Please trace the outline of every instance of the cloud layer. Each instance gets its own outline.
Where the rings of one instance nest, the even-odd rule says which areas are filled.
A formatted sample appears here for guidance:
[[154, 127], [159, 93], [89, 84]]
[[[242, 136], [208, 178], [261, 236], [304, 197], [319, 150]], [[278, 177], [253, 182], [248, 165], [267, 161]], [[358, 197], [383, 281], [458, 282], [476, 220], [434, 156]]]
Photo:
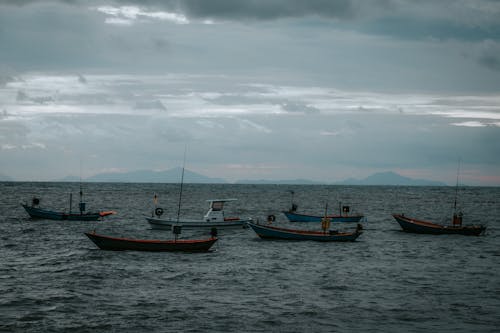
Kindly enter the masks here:
[[106, 170], [162, 169], [180, 165], [184, 144], [189, 144], [191, 168], [210, 176], [229, 179], [302, 178], [331, 181], [392, 169], [408, 176], [454, 182], [450, 173], [460, 156], [470, 166], [469, 183], [499, 182], [499, 141], [500, 2], [487, 0], [467, 1], [345, 0], [319, 1], [201, 1], [125, 1], [28, 1], [1, 1], [0, 10], [0, 173], [23, 179], [54, 179], [76, 172], [82, 159], [86, 175]]
[[[50, 178], [76, 170], [81, 159], [85, 162], [87, 175], [110, 169], [132, 170], [139, 169], [163, 169], [180, 165], [185, 144], [189, 147], [191, 169], [231, 180], [269, 178], [282, 179], [300, 177], [333, 182], [356, 174], [352, 170], [366, 174], [371, 170], [396, 169], [434, 169], [436, 179], [449, 178], [446, 174], [460, 155], [494, 166], [500, 163], [496, 138], [500, 127], [500, 96], [456, 96], [391, 94], [343, 91], [324, 87], [283, 86], [235, 80], [229, 77], [176, 75], [158, 76], [121, 75], [51, 76], [30, 75], [17, 78], [0, 90], [4, 109], [0, 123], [2, 130], [0, 152], [3, 166], [19, 177], [26, 177], [29, 171], [15, 166], [21, 160], [25, 166], [34, 158], [43, 156], [52, 162]], [[58, 163], [58, 156], [68, 163]]]

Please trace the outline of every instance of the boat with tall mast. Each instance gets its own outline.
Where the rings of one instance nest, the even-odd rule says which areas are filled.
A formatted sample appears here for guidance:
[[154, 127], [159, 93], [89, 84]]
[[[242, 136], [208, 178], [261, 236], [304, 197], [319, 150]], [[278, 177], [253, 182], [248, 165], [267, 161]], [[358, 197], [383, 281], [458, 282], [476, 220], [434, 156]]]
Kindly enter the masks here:
[[64, 220], [77, 221], [96, 221], [113, 214], [117, 212], [110, 211], [86, 212], [86, 204], [83, 199], [83, 190], [81, 182], [80, 184], [79, 197], [78, 212], [73, 212], [72, 193], [70, 193], [69, 200], [69, 211], [59, 211], [41, 208], [40, 205], [41, 199], [37, 197], [33, 197], [30, 205], [27, 203], [21, 203], [21, 205], [30, 216], [31, 218], [36, 219]]
[[172, 218], [162, 218], [163, 210], [161, 207], [156, 207], [151, 217], [146, 217], [146, 219], [152, 228], [153, 229], [159, 229], [170, 230], [172, 226], [180, 226], [183, 228], [208, 228], [206, 229], [215, 228], [245, 228], [248, 222], [253, 222], [252, 218], [226, 217], [224, 211], [224, 203], [234, 201], [238, 199], [232, 198], [226, 199], [211, 199], [206, 201], [211, 205], [209, 209], [202, 219], [181, 219], [178, 212], [176, 217]]
[[238, 200], [234, 198], [224, 199], [215, 199], [207, 200], [210, 204], [210, 208], [203, 218], [204, 219], [197, 220], [181, 219], [180, 214], [182, 199], [186, 153], [186, 148], [184, 154], [184, 158], [182, 170], [180, 187], [178, 204], [176, 217], [164, 218], [161, 217], [164, 212], [163, 208], [157, 206], [157, 200], [158, 198], [156, 193], [154, 199], [155, 207], [150, 217], [145, 217], [152, 229], [170, 230], [174, 226], [180, 226], [183, 228], [218, 228], [243, 228], [247, 227], [247, 222], [251, 222], [252, 218], [243, 219], [236, 217], [226, 217], [224, 211], [224, 204], [227, 202]]
[[[281, 211], [287, 218], [290, 222], [320, 222], [324, 216], [318, 215], [310, 215], [297, 212], [298, 206], [294, 201], [294, 191], [290, 191], [292, 196], [291, 207], [288, 211]], [[364, 215], [357, 213], [351, 213], [350, 210], [351, 210], [350, 206], [344, 205], [339, 201], [339, 214], [331, 214], [327, 216], [333, 222], [359, 222], [364, 219]]]
[[325, 213], [321, 219], [321, 231], [314, 230], [292, 229], [270, 225], [274, 222], [274, 217], [270, 215], [268, 218], [268, 224], [263, 224], [250, 222], [248, 224], [253, 231], [262, 239], [273, 239], [286, 240], [303, 241], [308, 240], [308, 241], [331, 242], [340, 242], [355, 241], [362, 233], [362, 226], [358, 223], [354, 231], [346, 231], [330, 230], [330, 225], [331, 219], [327, 216], [328, 206], [327, 204], [325, 207]]
[[405, 232], [428, 234], [450, 234], [473, 235], [478, 236], [485, 232], [486, 226], [481, 224], [479, 225], [463, 225], [463, 212], [457, 209], [458, 191], [458, 183], [460, 168], [460, 161], [457, 172], [457, 177], [453, 210], [451, 225], [443, 225], [431, 222], [408, 217], [403, 214], [391, 214]]

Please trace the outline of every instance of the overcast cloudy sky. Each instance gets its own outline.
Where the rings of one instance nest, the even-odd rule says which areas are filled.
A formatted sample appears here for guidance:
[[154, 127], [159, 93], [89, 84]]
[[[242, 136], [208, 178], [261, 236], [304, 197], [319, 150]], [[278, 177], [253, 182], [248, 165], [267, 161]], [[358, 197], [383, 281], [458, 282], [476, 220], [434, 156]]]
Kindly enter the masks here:
[[308, 179], [331, 182], [351, 177], [362, 178], [375, 172], [391, 170], [410, 177], [455, 183], [457, 163], [461, 158], [461, 182], [470, 185], [500, 185], [500, 0], [421, 0], [283, 0], [91, 1], [75, 0], [57, 1], [1, 0], [0, 5], [0, 173], [18, 180], [50, 180], [72, 175], [86, 177], [104, 171], [162, 170], [180, 166], [187, 145], [186, 169], [231, 181], [242, 179]]

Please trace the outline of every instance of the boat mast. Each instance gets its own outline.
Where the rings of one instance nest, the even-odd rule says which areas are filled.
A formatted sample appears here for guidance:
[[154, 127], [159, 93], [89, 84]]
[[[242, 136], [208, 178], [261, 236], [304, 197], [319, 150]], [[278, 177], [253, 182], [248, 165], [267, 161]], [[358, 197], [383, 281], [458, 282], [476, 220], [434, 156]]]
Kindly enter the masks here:
[[72, 192], [70, 192], [69, 201], [69, 212], [71, 215], [72, 211]]
[[329, 219], [327, 214], [328, 208], [328, 203], [326, 203], [325, 206], [325, 211], [324, 216], [321, 220], [321, 227], [324, 233], [326, 234], [330, 226], [330, 217]]
[[297, 206], [294, 202], [294, 191], [292, 190], [290, 190], [291, 196], [291, 203], [290, 212], [295, 212], [297, 210]]
[[82, 161], [80, 160], [80, 184], [79, 198], [80, 196], [79, 206], [80, 214], [84, 214], [83, 213], [85, 210], [85, 204], [83, 201], [83, 196], [82, 179]]
[[458, 227], [462, 225], [462, 212], [459, 212], [457, 215], [457, 207], [458, 187], [458, 183], [460, 167], [460, 158], [459, 160], [457, 170], [456, 186], [455, 191], [454, 205], [454, 209], [452, 221], [452, 225], [455, 227]]
[[181, 205], [182, 196], [183, 186], [183, 182], [185, 166], [186, 157], [187, 145], [185, 147], [183, 161], [183, 165], [182, 169], [181, 180], [179, 196], [178, 205], [177, 218], [177, 222], [179, 222]]
[[456, 214], [457, 203], [458, 191], [458, 182], [459, 178], [460, 164], [460, 158], [459, 160], [457, 169], [456, 186], [455, 190], [454, 207], [454, 214]]

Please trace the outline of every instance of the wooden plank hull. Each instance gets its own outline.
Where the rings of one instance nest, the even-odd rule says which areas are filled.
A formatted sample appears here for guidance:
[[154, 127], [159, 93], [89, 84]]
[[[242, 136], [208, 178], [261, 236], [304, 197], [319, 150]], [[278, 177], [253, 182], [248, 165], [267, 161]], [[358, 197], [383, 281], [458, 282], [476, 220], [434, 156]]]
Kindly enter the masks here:
[[482, 225], [451, 226], [446, 226], [416, 219], [407, 217], [403, 215], [397, 214], [393, 214], [393, 216], [398, 223], [405, 232], [427, 234], [450, 234], [473, 235], [477, 236], [485, 231], [486, 227]]
[[[300, 214], [288, 211], [283, 211], [283, 213], [287, 218], [291, 222], [320, 222], [324, 216], [316, 216], [312, 215]], [[332, 215], [326, 216], [333, 222], [358, 222], [365, 217], [361, 214], [354, 214], [352, 215], [348, 215], [344, 216], [338, 215]]]
[[300, 240], [309, 240], [325, 242], [340, 241], [355, 241], [362, 232], [359, 230], [352, 232], [341, 232], [335, 233], [315, 231], [298, 230], [275, 227], [268, 225], [263, 225], [252, 223], [247, 223], [255, 232], [260, 237], [266, 239]]
[[94, 221], [98, 220], [103, 217], [109, 215], [113, 214], [115, 213], [110, 211], [106, 212], [86, 213], [82, 214], [59, 212], [43, 209], [22, 204], [23, 207], [30, 216], [31, 218], [40, 219], [60, 220], [81, 221]]
[[101, 249], [106, 250], [122, 251], [125, 250], [161, 252], [207, 252], [218, 239], [214, 237], [208, 239], [196, 240], [147, 240], [123, 238], [112, 237], [93, 233], [85, 233], [85, 235]]
[[235, 220], [215, 221], [205, 221], [199, 220], [195, 221], [183, 220], [178, 221], [173, 219], [163, 219], [151, 217], [146, 217], [146, 219], [150, 225], [152, 229], [171, 230], [173, 225], [180, 226], [183, 228], [195, 228], [208, 229], [215, 228], [219, 229], [236, 228], [247, 228], [247, 223], [252, 221], [252, 219], [239, 219]]

